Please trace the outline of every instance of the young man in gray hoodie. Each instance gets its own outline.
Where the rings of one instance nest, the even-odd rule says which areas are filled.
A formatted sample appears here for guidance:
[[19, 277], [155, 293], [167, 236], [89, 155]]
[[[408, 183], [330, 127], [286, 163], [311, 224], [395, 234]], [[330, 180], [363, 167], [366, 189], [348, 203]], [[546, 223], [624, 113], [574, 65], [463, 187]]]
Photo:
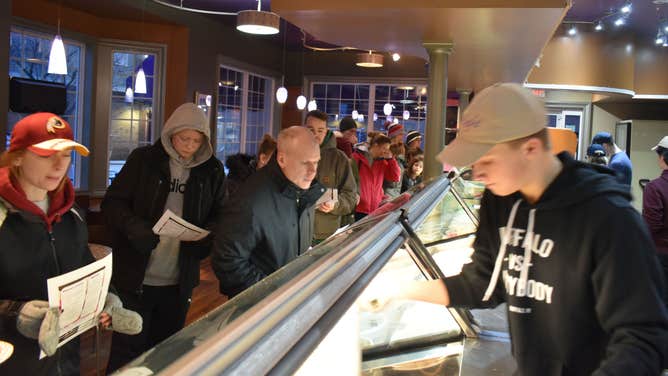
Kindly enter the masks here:
[[130, 155], [125, 164], [108, 189], [102, 204], [102, 209], [110, 228], [114, 255], [114, 270], [112, 281], [125, 305], [141, 314], [144, 324], [142, 333], [136, 336], [114, 335], [109, 370], [115, 370], [179, 330], [183, 327], [191, 299], [192, 290], [199, 282], [199, 261], [210, 253], [211, 238], [193, 242], [154, 234], [151, 228], [166, 210], [170, 210], [187, 221], [200, 227], [210, 228], [219, 214], [223, 199], [224, 168], [212, 151], [208, 118], [202, 110], [192, 103], [185, 103], [177, 108], [164, 125], [160, 139], [150, 146], [137, 148]]

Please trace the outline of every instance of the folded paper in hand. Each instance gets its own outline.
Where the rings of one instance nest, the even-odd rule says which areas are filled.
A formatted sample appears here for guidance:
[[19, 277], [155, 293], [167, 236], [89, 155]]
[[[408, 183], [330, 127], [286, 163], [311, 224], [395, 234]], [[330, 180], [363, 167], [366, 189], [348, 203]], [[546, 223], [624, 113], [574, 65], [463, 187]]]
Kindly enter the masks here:
[[328, 188], [320, 198], [316, 201], [315, 205], [316, 207], [324, 203], [329, 202], [336, 203], [338, 200], [338, 189], [334, 188]]
[[200, 240], [207, 236], [210, 232], [186, 221], [168, 209], [152, 228], [153, 232], [158, 235], [176, 238], [182, 241], [195, 241]]

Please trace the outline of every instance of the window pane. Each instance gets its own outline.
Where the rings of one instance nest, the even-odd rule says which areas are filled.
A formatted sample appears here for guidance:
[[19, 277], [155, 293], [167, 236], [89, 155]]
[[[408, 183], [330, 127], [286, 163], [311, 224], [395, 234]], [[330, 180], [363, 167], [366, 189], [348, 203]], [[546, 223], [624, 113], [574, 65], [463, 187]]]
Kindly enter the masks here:
[[[109, 183], [124, 164], [131, 151], [138, 147], [150, 145], [152, 141], [153, 125], [152, 117], [153, 111], [153, 94], [154, 90], [155, 54], [140, 53], [124, 51], [117, 51], [112, 54], [112, 99], [110, 113], [109, 146]], [[137, 74], [140, 69], [144, 70], [146, 81], [146, 94], [136, 93], [136, 84]], [[126, 96], [126, 89], [132, 89], [132, 96]]]

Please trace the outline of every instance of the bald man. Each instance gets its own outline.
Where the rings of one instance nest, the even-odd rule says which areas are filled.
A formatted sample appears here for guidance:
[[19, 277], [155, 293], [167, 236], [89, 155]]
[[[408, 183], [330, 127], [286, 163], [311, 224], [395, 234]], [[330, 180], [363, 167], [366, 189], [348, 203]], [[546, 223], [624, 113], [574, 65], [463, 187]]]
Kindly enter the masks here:
[[220, 283], [220, 292], [230, 297], [236, 295], [267, 276], [305, 252], [311, 244], [315, 201], [324, 193], [325, 188], [315, 180], [320, 154], [319, 145], [312, 133], [306, 128], [294, 126], [283, 130], [278, 135], [276, 152], [267, 165], [249, 178], [241, 185], [235, 199], [225, 203], [222, 217], [216, 228], [212, 259], [213, 269]]

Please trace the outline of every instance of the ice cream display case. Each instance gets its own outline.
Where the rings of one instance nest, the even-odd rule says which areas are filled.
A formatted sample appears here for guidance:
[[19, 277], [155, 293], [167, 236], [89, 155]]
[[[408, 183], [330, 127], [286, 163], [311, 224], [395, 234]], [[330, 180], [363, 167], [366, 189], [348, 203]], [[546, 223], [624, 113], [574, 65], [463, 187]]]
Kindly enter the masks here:
[[468, 375], [511, 374], [514, 370], [503, 309], [471, 311], [416, 301], [393, 299], [381, 306], [376, 306], [375, 296], [390, 296], [405, 283], [457, 274], [470, 258], [477, 220], [476, 209], [481, 191], [476, 183], [443, 176], [416, 188], [395, 200], [393, 210], [370, 216], [339, 232], [257, 284], [222, 305], [142, 355], [118, 372], [127, 375], [171, 374], [326, 375], [358, 374], [365, 375], [432, 374], [445, 375]]

